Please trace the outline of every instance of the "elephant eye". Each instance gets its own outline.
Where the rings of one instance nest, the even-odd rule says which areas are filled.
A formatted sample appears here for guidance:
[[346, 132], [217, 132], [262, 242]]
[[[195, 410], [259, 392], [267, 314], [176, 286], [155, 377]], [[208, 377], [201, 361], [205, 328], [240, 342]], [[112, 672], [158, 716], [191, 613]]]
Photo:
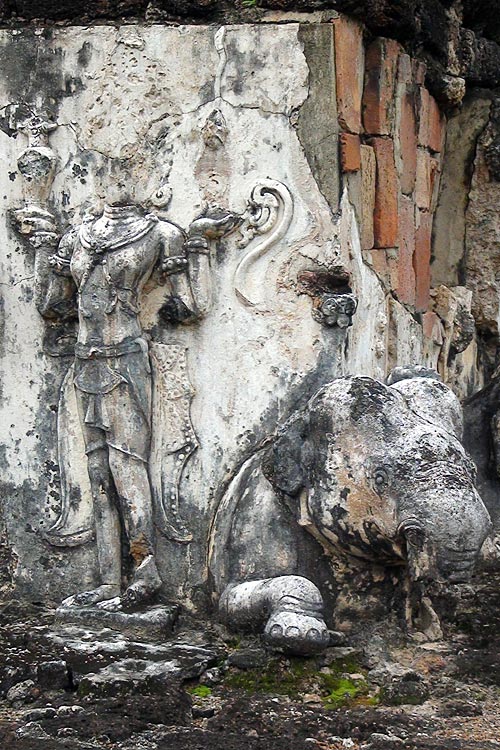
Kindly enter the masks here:
[[419, 527], [410, 527], [404, 530], [404, 535], [406, 540], [408, 544], [417, 549], [422, 550], [424, 544], [425, 538], [425, 534], [423, 530]]
[[387, 487], [389, 483], [389, 479], [388, 474], [385, 468], [380, 467], [375, 470], [373, 477], [374, 484], [377, 491], [381, 491]]

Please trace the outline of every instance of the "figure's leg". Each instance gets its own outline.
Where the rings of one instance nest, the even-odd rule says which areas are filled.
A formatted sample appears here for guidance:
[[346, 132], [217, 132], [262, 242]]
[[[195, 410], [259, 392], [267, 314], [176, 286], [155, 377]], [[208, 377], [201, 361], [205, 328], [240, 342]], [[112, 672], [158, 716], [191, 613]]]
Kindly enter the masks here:
[[220, 612], [229, 625], [234, 628], [259, 628], [264, 626], [264, 638], [271, 647], [292, 653], [305, 655], [318, 652], [327, 647], [329, 643], [328, 629], [323, 619], [323, 602], [321, 594], [315, 585], [307, 579], [299, 576], [290, 575], [249, 582], [227, 587], [222, 595], [219, 606]]
[[109, 452], [110, 467], [120, 504], [134, 570], [132, 581], [121, 598], [121, 604], [125, 607], [136, 605], [151, 599], [161, 586], [161, 580], [156, 565], [154, 554], [154, 543], [155, 539], [151, 487], [147, 467], [143, 461], [110, 447]]
[[93, 500], [96, 537], [101, 583], [97, 589], [80, 593], [68, 598], [63, 602], [63, 606], [86, 606], [115, 597], [120, 594], [121, 570], [121, 550], [120, 523], [111, 473], [108, 458], [107, 448], [100, 447], [88, 453], [88, 470]]

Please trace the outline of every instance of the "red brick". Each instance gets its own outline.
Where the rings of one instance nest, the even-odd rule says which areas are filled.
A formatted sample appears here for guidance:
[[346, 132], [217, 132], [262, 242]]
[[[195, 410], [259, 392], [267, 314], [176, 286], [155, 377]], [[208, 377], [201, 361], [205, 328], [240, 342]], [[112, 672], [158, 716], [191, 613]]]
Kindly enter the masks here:
[[365, 254], [366, 261], [373, 269], [377, 275], [385, 284], [390, 289], [390, 280], [389, 269], [387, 259], [387, 253], [385, 248], [373, 248]]
[[397, 72], [398, 83], [406, 83], [408, 84], [412, 83], [412, 63], [411, 59], [408, 54], [401, 53], [398, 58], [398, 74]]
[[440, 152], [442, 149], [445, 124], [445, 119], [441, 112], [435, 100], [425, 88], [420, 88], [420, 95], [419, 118], [418, 141], [418, 145], [430, 148], [433, 152]]
[[399, 301], [412, 307], [415, 303], [415, 273], [413, 265], [413, 258], [415, 250], [415, 207], [412, 199], [400, 194], [399, 203], [399, 244], [398, 271], [398, 285], [396, 291]]
[[399, 250], [396, 248], [390, 248], [386, 250], [387, 260], [387, 265], [389, 270], [390, 284], [390, 289], [395, 292], [399, 286], [399, 276], [400, 272], [399, 265]]
[[361, 144], [359, 136], [348, 133], [340, 133], [340, 153], [341, 167], [343, 172], [352, 172], [359, 171], [361, 167]]
[[376, 184], [374, 218], [374, 246], [381, 248], [398, 246], [398, 199], [399, 187], [394, 158], [394, 145], [392, 139], [388, 138], [377, 137], [369, 140], [369, 144], [374, 148], [376, 159]]
[[444, 340], [443, 333], [443, 328], [440, 317], [433, 311], [426, 311], [422, 317], [422, 323], [424, 336], [432, 340], [437, 345], [441, 346]]
[[415, 303], [416, 311], [423, 312], [427, 310], [429, 305], [431, 276], [430, 268], [431, 254], [432, 220], [431, 213], [419, 211], [419, 225], [416, 230], [415, 239], [415, 246], [414, 263], [416, 282], [416, 299]]
[[398, 285], [398, 252], [397, 248], [373, 248], [363, 254], [366, 262], [375, 272], [383, 284], [387, 291], [396, 290]]
[[372, 135], [390, 135], [393, 131], [395, 112], [395, 89], [398, 64], [398, 59], [401, 49], [400, 45], [393, 40], [378, 38], [369, 46], [366, 53], [365, 74], [365, 84], [362, 103], [363, 117], [363, 125], [366, 133]]
[[441, 152], [443, 144], [444, 128], [445, 120], [435, 100], [432, 96], [429, 96], [428, 129], [428, 145], [431, 150], [435, 152]]
[[361, 102], [363, 87], [364, 56], [363, 33], [361, 25], [354, 21], [345, 17], [341, 17], [334, 20], [334, 39], [336, 75], [336, 85], [338, 118], [341, 128], [356, 135], [361, 132]]
[[410, 85], [403, 92], [400, 99], [400, 111], [398, 132], [399, 136], [400, 160], [400, 175], [401, 189], [404, 194], [409, 195], [414, 191], [417, 166], [417, 125], [415, 111], [415, 96]]
[[419, 148], [417, 158], [416, 188], [415, 193], [416, 204], [418, 208], [427, 211], [430, 209], [432, 196], [431, 173], [431, 157], [427, 149]]
[[412, 58], [412, 61], [413, 83], [420, 85], [424, 85], [425, 81], [426, 71], [426, 64], [423, 62]]
[[420, 100], [418, 108], [418, 117], [419, 121], [418, 134], [418, 146], [427, 147], [429, 138], [428, 132], [429, 126], [429, 105], [430, 95], [426, 88], [420, 88]]

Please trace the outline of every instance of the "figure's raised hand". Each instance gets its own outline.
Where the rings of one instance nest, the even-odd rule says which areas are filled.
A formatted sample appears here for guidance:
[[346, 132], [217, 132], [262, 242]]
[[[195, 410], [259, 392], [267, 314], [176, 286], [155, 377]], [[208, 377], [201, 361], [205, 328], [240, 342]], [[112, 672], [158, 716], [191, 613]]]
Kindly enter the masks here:
[[42, 239], [49, 244], [54, 245], [58, 239], [57, 228], [55, 218], [50, 212], [37, 205], [29, 205], [21, 209], [17, 210], [13, 212], [14, 225], [17, 231], [28, 239], [37, 247]]
[[214, 213], [214, 215], [201, 217], [192, 222], [188, 230], [188, 238], [187, 245], [189, 249], [198, 247], [196, 241], [204, 239], [206, 248], [207, 244], [207, 240], [218, 239], [230, 233], [239, 226], [242, 220], [240, 215], [230, 212], [224, 212], [220, 213]]

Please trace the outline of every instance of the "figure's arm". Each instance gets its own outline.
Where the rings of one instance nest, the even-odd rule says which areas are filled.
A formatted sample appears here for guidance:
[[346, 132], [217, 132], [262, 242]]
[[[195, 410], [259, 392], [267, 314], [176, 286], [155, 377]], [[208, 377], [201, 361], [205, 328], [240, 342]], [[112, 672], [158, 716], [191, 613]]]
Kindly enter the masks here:
[[61, 239], [55, 253], [51, 254], [48, 259], [48, 268], [41, 279], [43, 288], [40, 295], [38, 308], [43, 317], [50, 319], [64, 320], [75, 317], [77, 308], [76, 299], [76, 286], [70, 272], [70, 263], [76, 237], [76, 230], [70, 229]]
[[161, 271], [171, 279], [172, 295], [163, 307], [163, 317], [173, 322], [189, 323], [206, 315], [212, 305], [212, 257], [215, 245], [214, 241], [231, 232], [237, 226], [241, 219], [238, 215], [226, 213], [217, 217], [203, 217], [196, 220], [190, 225], [187, 236], [176, 226], [168, 222], [158, 222], [162, 240]]
[[47, 321], [61, 321], [74, 318], [76, 313], [76, 303], [75, 298], [76, 288], [69, 269], [76, 233], [72, 228], [59, 240], [54, 219], [50, 213], [36, 207], [32, 207], [16, 213], [16, 218], [20, 233], [25, 235], [35, 250], [35, 283], [34, 294], [36, 307], [39, 312]]
[[168, 278], [171, 292], [162, 306], [161, 316], [164, 320], [175, 323], [189, 323], [201, 316], [192, 291], [190, 280], [189, 257], [186, 245], [186, 236], [178, 227], [168, 222], [159, 222], [158, 228], [161, 236], [160, 274]]
[[186, 245], [188, 264], [188, 271], [191, 289], [198, 312], [198, 317], [204, 316], [210, 309], [212, 302], [212, 271], [211, 267], [212, 257], [215, 247], [215, 241], [232, 232], [241, 222], [242, 216], [229, 212], [220, 212], [216, 215], [201, 217], [193, 221], [189, 228]]

